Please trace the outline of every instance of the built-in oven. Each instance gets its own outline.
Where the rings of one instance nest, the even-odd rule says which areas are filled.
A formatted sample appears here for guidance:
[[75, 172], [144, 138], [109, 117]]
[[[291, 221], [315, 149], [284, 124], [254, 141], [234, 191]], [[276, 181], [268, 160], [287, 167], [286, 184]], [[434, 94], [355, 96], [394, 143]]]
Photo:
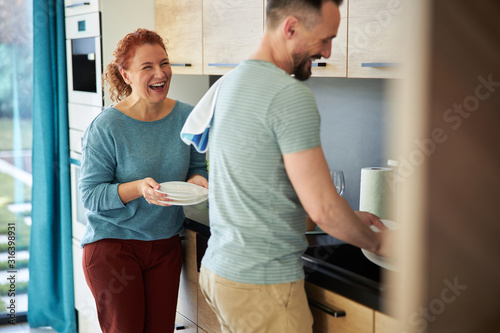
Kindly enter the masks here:
[[102, 59], [100, 12], [93, 12], [91, 13], [71, 16], [65, 18], [66, 34], [67, 69], [68, 87], [68, 99], [69, 103], [73, 103], [101, 107], [103, 106], [103, 96], [101, 76], [102, 74]]

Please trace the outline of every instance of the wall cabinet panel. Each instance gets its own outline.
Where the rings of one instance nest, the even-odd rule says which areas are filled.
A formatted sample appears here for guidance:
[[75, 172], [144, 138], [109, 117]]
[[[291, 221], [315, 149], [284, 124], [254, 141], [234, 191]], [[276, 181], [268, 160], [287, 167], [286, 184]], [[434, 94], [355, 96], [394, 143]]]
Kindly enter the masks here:
[[[174, 74], [190, 74], [223, 75], [232, 69], [251, 54], [257, 47], [264, 29], [266, 1], [260, 0], [247, 1], [225, 0], [214, 1], [192, 0], [180, 1], [170, 0], [156, 0], [156, 29], [168, 42], [169, 55]], [[341, 20], [337, 37], [333, 40], [331, 58], [318, 60], [312, 70], [312, 77], [393, 78], [398, 78], [401, 74], [400, 67], [402, 60], [399, 51], [403, 36], [401, 22], [405, 8], [405, 1], [365, 0], [347, 0], [340, 6]]]
[[400, 76], [400, 72], [401, 58], [398, 47], [401, 43], [400, 39], [403, 37], [400, 26], [400, 22], [404, 8], [401, 1], [371, 0], [349, 0], [348, 28], [348, 77], [365, 78], [396, 78]]
[[203, 32], [204, 74], [215, 75], [222, 75], [229, 71], [242, 61], [248, 58], [251, 53], [255, 50], [262, 36], [264, 24], [264, 8], [262, 0], [254, 1], [247, 1], [225, 0], [223, 1], [203, 1]]
[[203, 74], [203, 66], [202, 19], [203, 15], [202, 10], [202, 0], [185, 0], [181, 1], [175, 0], [156, 0], [155, 14], [156, 20], [156, 30], [165, 40], [167, 46], [167, 50], [172, 68], [173, 74]]

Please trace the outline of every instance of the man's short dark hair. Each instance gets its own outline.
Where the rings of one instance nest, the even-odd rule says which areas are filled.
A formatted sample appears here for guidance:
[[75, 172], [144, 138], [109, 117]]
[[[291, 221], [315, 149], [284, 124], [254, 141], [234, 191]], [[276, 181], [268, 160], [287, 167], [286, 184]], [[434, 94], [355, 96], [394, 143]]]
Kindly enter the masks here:
[[[315, 18], [320, 14], [322, 6], [325, 2], [332, 2], [339, 6], [342, 4], [343, 0], [268, 0], [266, 11], [266, 25], [272, 29], [276, 27], [281, 21], [283, 19], [288, 16], [294, 16], [298, 18], [310, 28], [310, 27], [316, 23]], [[315, 16], [312, 19], [311, 16]]]

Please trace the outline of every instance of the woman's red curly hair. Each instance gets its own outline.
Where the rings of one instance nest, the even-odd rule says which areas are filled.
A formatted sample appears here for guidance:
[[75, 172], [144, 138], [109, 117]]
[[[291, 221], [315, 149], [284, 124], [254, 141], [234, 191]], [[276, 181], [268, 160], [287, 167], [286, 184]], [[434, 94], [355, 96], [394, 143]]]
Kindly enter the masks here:
[[120, 69], [127, 69], [131, 60], [134, 56], [137, 48], [145, 44], [156, 44], [162, 47], [166, 53], [166, 48], [162, 38], [156, 32], [140, 28], [135, 31], [124, 36], [118, 43], [116, 48], [113, 53], [113, 59], [107, 66], [103, 75], [103, 81], [108, 83], [109, 87], [110, 97], [112, 101], [117, 102], [122, 100], [131, 94], [132, 88], [124, 80], [120, 72]]

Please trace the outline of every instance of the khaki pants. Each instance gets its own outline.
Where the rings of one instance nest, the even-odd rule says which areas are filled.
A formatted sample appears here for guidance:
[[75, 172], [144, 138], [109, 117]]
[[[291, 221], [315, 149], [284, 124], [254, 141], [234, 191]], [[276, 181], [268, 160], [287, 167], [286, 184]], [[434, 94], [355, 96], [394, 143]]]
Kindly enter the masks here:
[[221, 277], [202, 266], [200, 273], [200, 286], [207, 302], [217, 315], [223, 333], [263, 333], [267, 332], [272, 333], [308, 333], [312, 332], [313, 319], [308, 304], [304, 286], [304, 280], [288, 283], [265, 285], [238, 283]]

